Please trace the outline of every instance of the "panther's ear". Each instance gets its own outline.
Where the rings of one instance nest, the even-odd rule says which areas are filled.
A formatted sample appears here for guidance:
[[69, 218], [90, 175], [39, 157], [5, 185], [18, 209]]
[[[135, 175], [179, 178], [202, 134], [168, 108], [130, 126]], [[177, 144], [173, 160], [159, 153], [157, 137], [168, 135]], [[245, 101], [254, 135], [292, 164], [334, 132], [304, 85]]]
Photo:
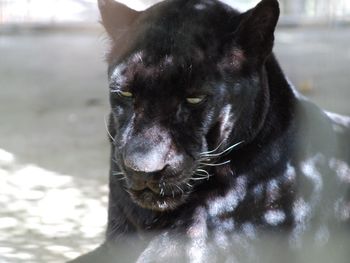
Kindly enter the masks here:
[[257, 6], [247, 12], [242, 14], [242, 20], [238, 28], [237, 33], [237, 37], [236, 41], [244, 51], [245, 54], [249, 56], [255, 57], [259, 59], [263, 59], [271, 53], [272, 51], [274, 40], [274, 31], [280, 14], [279, 5], [277, 0], [262, 0]]
[[140, 12], [138, 12], [124, 5], [113, 0], [98, 0], [98, 4], [101, 15], [103, 25], [109, 35], [113, 39], [118, 39], [120, 34], [128, 29], [128, 28], [134, 21], [138, 16]]

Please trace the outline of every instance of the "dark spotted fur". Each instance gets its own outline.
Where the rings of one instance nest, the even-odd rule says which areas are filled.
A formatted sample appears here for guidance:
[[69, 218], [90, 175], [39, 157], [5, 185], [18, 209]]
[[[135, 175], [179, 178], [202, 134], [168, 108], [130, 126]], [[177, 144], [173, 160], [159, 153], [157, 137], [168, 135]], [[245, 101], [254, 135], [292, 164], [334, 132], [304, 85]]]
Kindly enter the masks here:
[[[112, 45], [108, 56], [111, 110], [109, 128], [111, 139], [111, 167], [108, 226], [105, 244], [93, 253], [81, 258], [76, 262], [192, 262], [272, 262], [254, 245], [266, 235], [272, 236], [278, 240], [275, 244], [283, 244], [292, 249], [303, 247], [306, 239], [321, 245], [330, 242], [332, 234], [349, 225], [350, 211], [349, 187], [350, 181], [350, 129], [350, 119], [325, 112], [296, 93], [286, 79], [272, 52], [275, 28], [279, 14], [278, 2], [274, 0], [263, 0], [254, 8], [242, 14], [216, 0], [168, 0], [154, 6], [143, 12], [137, 12], [113, 1], [99, 0], [103, 23], [111, 39]], [[205, 96], [203, 101], [191, 106], [185, 98]]]

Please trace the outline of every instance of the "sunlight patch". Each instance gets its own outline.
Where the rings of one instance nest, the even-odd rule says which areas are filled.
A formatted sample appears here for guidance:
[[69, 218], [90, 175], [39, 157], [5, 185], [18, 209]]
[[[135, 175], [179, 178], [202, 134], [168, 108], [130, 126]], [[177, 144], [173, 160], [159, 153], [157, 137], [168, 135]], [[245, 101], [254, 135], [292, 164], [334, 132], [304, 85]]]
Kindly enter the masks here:
[[[108, 188], [100, 182], [85, 180], [47, 170], [34, 164], [22, 165], [16, 163], [14, 155], [0, 149], [0, 207], [0, 227], [1, 233], [0, 240], [1, 262], [11, 263], [26, 260], [45, 260], [45, 262], [64, 262], [90, 250], [102, 242], [105, 229], [107, 214], [107, 194]], [[35, 244], [28, 244], [28, 240], [35, 240]], [[23, 247], [27, 253], [23, 254]], [[100, 198], [94, 198], [96, 194]]]
[[0, 164], [6, 164], [13, 163], [15, 159], [14, 155], [2, 149], [0, 149]]

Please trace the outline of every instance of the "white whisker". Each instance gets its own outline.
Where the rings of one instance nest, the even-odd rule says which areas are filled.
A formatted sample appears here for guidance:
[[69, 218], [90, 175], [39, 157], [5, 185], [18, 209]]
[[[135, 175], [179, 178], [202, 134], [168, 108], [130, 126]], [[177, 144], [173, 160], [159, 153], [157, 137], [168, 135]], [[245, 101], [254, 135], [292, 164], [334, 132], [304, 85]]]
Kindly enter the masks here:
[[206, 177], [193, 177], [189, 179], [195, 181], [200, 181], [208, 178]]
[[124, 175], [123, 177], [117, 179], [118, 181], [122, 181], [127, 179], [126, 178]]
[[223, 143], [224, 141], [223, 139], [220, 144], [213, 150], [207, 151], [200, 153], [201, 155], [204, 154], [209, 154], [214, 152], [218, 150]]
[[207, 176], [209, 174], [206, 170], [202, 169], [196, 169], [196, 172], [201, 172], [206, 174]]
[[190, 188], [191, 188], [194, 186], [192, 185], [191, 184], [187, 182], [186, 185]]
[[184, 191], [179, 185], [175, 184], [176, 187], [180, 190], [183, 195], [184, 193]]
[[232, 145], [221, 152], [220, 153], [204, 154], [201, 156], [206, 157], [217, 157], [229, 152], [236, 147], [243, 143], [245, 141], [242, 141], [237, 143], [233, 145]]
[[116, 159], [112, 158], [111, 159], [114, 163], [118, 165], [118, 161]]
[[124, 173], [122, 172], [112, 172], [112, 175], [124, 175]]
[[201, 165], [208, 166], [219, 166], [227, 164], [231, 162], [229, 159], [228, 161], [227, 161], [220, 163], [200, 163]]
[[106, 119], [106, 116], [110, 114], [109, 113], [104, 116], [104, 120], [105, 128], [109, 136], [114, 143], [115, 141], [115, 140], [111, 134], [108, 127]]
[[195, 175], [199, 178], [206, 178], [209, 176], [205, 174], [196, 173], [192, 174]]

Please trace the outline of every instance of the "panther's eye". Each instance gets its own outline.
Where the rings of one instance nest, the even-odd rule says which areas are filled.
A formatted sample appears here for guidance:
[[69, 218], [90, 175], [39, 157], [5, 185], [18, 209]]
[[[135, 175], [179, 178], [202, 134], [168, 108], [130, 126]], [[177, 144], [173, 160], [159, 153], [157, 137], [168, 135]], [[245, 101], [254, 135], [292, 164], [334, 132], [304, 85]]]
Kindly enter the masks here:
[[186, 98], [187, 103], [195, 105], [195, 104], [199, 104], [199, 103], [203, 102], [206, 97], [205, 95], [200, 95], [202, 96], [190, 97]]
[[133, 96], [134, 95], [130, 92], [124, 91], [120, 91], [119, 94], [120, 96], [128, 98], [132, 98]]

